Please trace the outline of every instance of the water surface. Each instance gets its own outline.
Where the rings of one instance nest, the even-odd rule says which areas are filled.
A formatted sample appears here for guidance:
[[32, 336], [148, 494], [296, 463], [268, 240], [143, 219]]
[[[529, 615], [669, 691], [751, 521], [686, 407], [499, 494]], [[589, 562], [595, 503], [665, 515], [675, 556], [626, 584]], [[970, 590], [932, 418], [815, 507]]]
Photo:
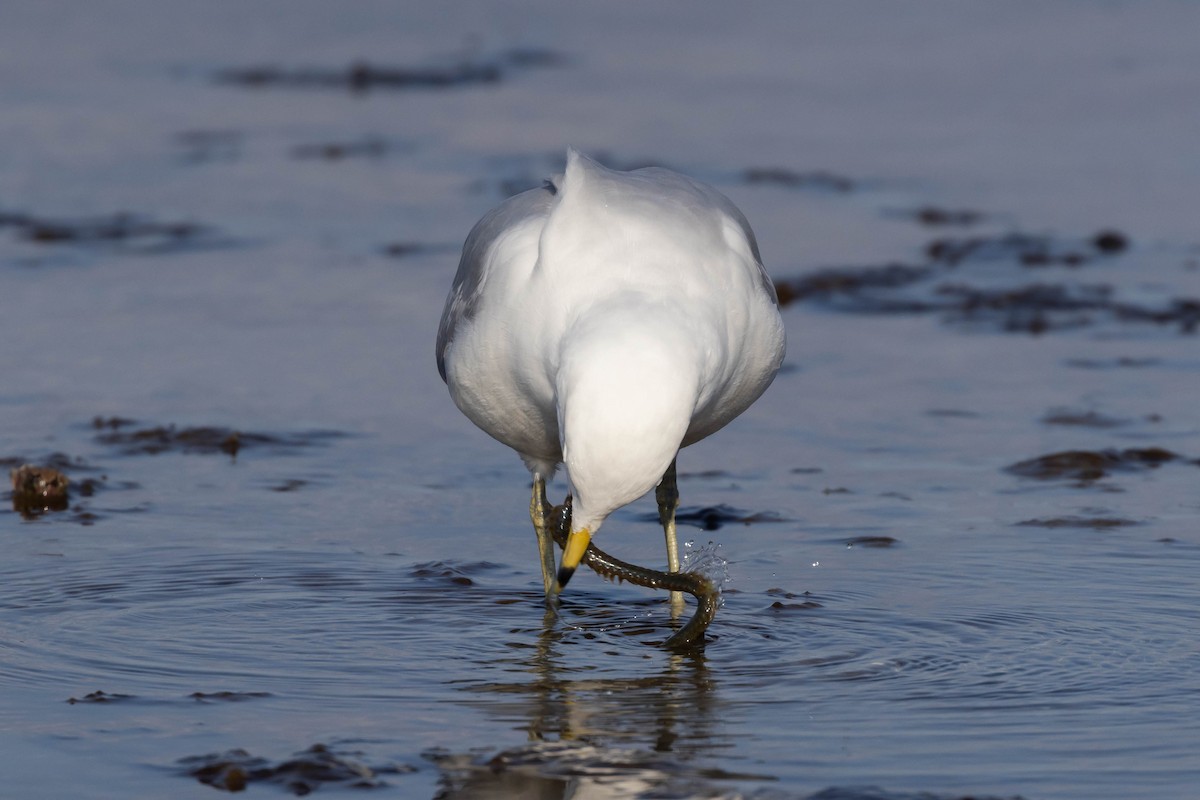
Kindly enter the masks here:
[[[1196, 143], [1187, 126], [1195, 88], [1197, 12], [1181, 4], [916, 5], [900, 16], [872, 2], [825, 8], [672, 4], [608, 12], [535, 3], [447, 15], [441, 5], [192, 5], [128, 2], [111, 11], [34, 2], [7, 5], [0, 31], [0, 315], [0, 460], [56, 465], [73, 480], [69, 509], [35, 516], [0, 514], [0, 769], [13, 796], [212, 797], [213, 789], [406, 797], [1191, 798], [1200, 782], [1200, 646], [1196, 632], [1200, 458]], [[579, 574], [556, 617], [543, 609], [524, 468], [453, 409], [433, 367], [432, 340], [463, 236], [488, 206], [558, 170], [568, 142], [622, 167], [663, 163], [712, 182], [744, 208], [788, 300], [789, 359], [771, 391], [739, 421], [680, 456], [680, 488], [692, 555], [725, 564], [725, 599], [703, 652], [680, 656], [656, 648], [673, 624], [661, 594]], [[614, 515], [600, 536], [609, 552], [646, 564], [665, 561], [650, 497]]]

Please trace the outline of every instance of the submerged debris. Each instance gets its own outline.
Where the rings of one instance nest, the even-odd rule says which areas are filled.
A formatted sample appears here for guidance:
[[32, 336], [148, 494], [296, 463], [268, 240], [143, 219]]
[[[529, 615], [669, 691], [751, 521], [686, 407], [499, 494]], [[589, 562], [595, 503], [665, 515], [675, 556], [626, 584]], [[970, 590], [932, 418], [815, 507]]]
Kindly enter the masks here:
[[381, 159], [398, 148], [380, 138], [370, 137], [359, 141], [333, 142], [297, 145], [291, 149], [291, 157], [300, 160], [317, 160], [338, 161], [350, 158]]
[[[675, 518], [677, 523], [693, 526], [708, 531], [716, 530], [727, 524], [738, 523], [747, 525], [766, 522], [767, 523], [782, 522], [786, 520], [774, 512], [751, 512], [721, 504], [716, 506], [704, 507], [687, 507], [678, 509]], [[639, 517], [642, 521], [659, 523], [659, 515], [655, 512], [645, 514]]]
[[226, 690], [208, 693], [197, 691], [188, 696], [198, 703], [204, 704], [215, 702], [240, 702], [250, 700], [267, 698], [272, 697], [271, 693], [262, 691], [240, 692]]
[[1003, 331], [1039, 335], [1047, 332], [1088, 326], [1096, 319], [1089, 312], [1112, 310], [1111, 288], [1106, 286], [1033, 284], [1009, 289], [983, 289], [963, 284], [949, 284], [938, 288], [936, 293], [940, 302], [929, 306], [945, 311], [947, 320], [974, 324], [983, 323]]
[[357, 93], [380, 90], [445, 89], [498, 83], [514, 70], [560, 66], [566, 62], [565, 57], [555, 51], [542, 49], [511, 49], [487, 58], [466, 59], [440, 65], [401, 67], [379, 65], [362, 60], [343, 68], [257, 66], [222, 70], [214, 77], [218, 83], [252, 89], [273, 88], [311, 88], [346, 90]]
[[1130, 424], [1128, 420], [1107, 416], [1091, 410], [1085, 412], [1066, 409], [1057, 409], [1047, 413], [1041, 420], [1044, 424], [1105, 429], [1118, 427]]
[[804, 601], [797, 603], [786, 603], [779, 601], [773, 601], [768, 608], [773, 611], [802, 611], [823, 608], [821, 603], [814, 601]]
[[[772, 587], [765, 592], [769, 596], [781, 598], [773, 601], [767, 608], [772, 611], [799, 611], [816, 609], [824, 607], [822, 603], [811, 599], [811, 592], [792, 593], [779, 587]], [[784, 600], [798, 600], [801, 602], [784, 602]]]
[[71, 502], [72, 498], [91, 498], [98, 493], [111, 489], [124, 490], [139, 488], [136, 483], [128, 481], [112, 481], [104, 474], [82, 477], [67, 477], [79, 473], [96, 473], [99, 468], [80, 457], [72, 457], [60, 452], [55, 452], [33, 460], [22, 456], [0, 457], [0, 468], [9, 468], [13, 486], [12, 500], [14, 510], [28, 520], [36, 519], [48, 511], [71, 511], [56, 519], [88, 526], [102, 517], [91, 511], [85, 502]]
[[906, 311], [926, 311], [925, 303], [916, 305], [888, 294], [872, 294], [872, 290], [900, 288], [926, 279], [931, 274], [931, 268], [901, 264], [890, 264], [882, 266], [820, 270], [791, 280], [777, 281], [775, 285], [781, 307], [800, 301], [813, 300], [837, 307], [842, 305], [842, 298], [850, 299], [855, 308], [841, 310]]
[[25, 464], [9, 472], [13, 487], [12, 500], [14, 510], [27, 519], [36, 517], [46, 512], [67, 510], [69, 503], [69, 478], [59, 470], [52, 467]]
[[98, 430], [107, 428], [115, 430], [136, 424], [136, 420], [115, 416], [105, 417], [98, 415], [91, 420], [91, 427]]
[[132, 701], [137, 699], [135, 695], [131, 695], [116, 693], [108, 693], [101, 690], [96, 690], [80, 698], [71, 697], [66, 702], [71, 705], [83, 703], [108, 703]]
[[930, 227], [967, 226], [978, 224], [986, 219], [986, 215], [981, 212], [969, 210], [951, 210], [930, 206], [926, 206], [907, 213], [907, 215], [922, 225]]
[[772, 185], [790, 188], [807, 188], [839, 192], [849, 192], [856, 188], [855, 182], [848, 178], [824, 171], [798, 172], [783, 168], [754, 167], [744, 170], [742, 174], [743, 183], [753, 185]]
[[1064, 516], [1064, 517], [1029, 519], [1016, 524], [1020, 526], [1029, 527], [1037, 527], [1051, 529], [1067, 528], [1100, 530], [1139, 525], [1140, 523], [1134, 520], [1110, 517], [1088, 517]]
[[942, 238], [934, 240], [926, 247], [926, 254], [931, 262], [955, 266], [965, 261], [1009, 261], [1027, 267], [1065, 266], [1078, 267], [1101, 257], [1111, 256], [1128, 248], [1128, 241], [1122, 233], [1105, 229], [1086, 241], [1065, 243], [1050, 236], [1013, 232], [997, 236], [979, 236], [963, 238]]
[[186, 774], [209, 786], [229, 792], [244, 791], [250, 783], [265, 783], [276, 784], [295, 796], [306, 796], [327, 783], [351, 788], [372, 789], [389, 785], [379, 776], [404, 774], [416, 771], [412, 766], [394, 764], [371, 767], [342, 754], [337, 754], [324, 744], [316, 744], [288, 760], [273, 764], [265, 758], [253, 756], [243, 749], [235, 749], [225, 752], [185, 758], [179, 761]]
[[1101, 231], [1094, 235], [1091, 241], [1092, 246], [1101, 253], [1106, 254], [1112, 254], [1124, 251], [1129, 247], [1129, 239], [1122, 233], [1111, 229]]
[[234, 457], [244, 445], [243, 434], [235, 430], [218, 427], [193, 427], [177, 429], [172, 425], [146, 428], [125, 432], [115, 432], [97, 435], [96, 440], [101, 443], [119, 448], [123, 454], [156, 454], [173, 450], [185, 452], [224, 452]]
[[1039, 480], [1074, 480], [1086, 485], [1105, 477], [1113, 471], [1125, 471], [1156, 468], [1162, 464], [1183, 459], [1180, 455], [1162, 448], [1147, 448], [1111, 449], [1095, 451], [1085, 450], [1062, 451], [1019, 462], [1006, 468], [1008, 472], [1021, 477]]
[[25, 213], [0, 212], [0, 229], [11, 228], [21, 240], [41, 245], [118, 246], [128, 251], [146, 253], [165, 253], [213, 246], [223, 243], [211, 228], [191, 222], [162, 222], [134, 214], [121, 212], [105, 216], [72, 219], [42, 217]]
[[[855, 313], [941, 313], [948, 322], [989, 325], [1008, 332], [1038, 334], [1093, 325], [1104, 320], [1178, 326], [1181, 333], [1194, 333], [1200, 326], [1200, 299], [1181, 297], [1169, 298], [1159, 307], [1118, 299], [1113, 286], [1098, 283], [1042, 282], [1012, 286], [996, 286], [993, 274], [985, 285], [969, 280], [967, 267], [987, 270], [988, 265], [1012, 265], [1024, 268], [1057, 266], [1080, 267], [1098, 259], [1114, 257], [1129, 247], [1128, 239], [1116, 230], [1102, 230], [1086, 240], [1064, 242], [1048, 236], [1013, 232], [1001, 235], [939, 238], [927, 245], [925, 263], [823, 269], [775, 284], [781, 306], [803, 301], [814, 302], [839, 311]], [[955, 280], [945, 280], [953, 272]]]
[[1144, 368], [1157, 366], [1162, 363], [1160, 359], [1151, 357], [1136, 358], [1132, 357], [1119, 357], [1115, 358], [1074, 358], [1066, 360], [1065, 364], [1070, 367], [1082, 369], [1091, 369], [1100, 370], [1105, 369]]
[[418, 242], [414, 241], [402, 241], [386, 244], [381, 249], [382, 254], [390, 258], [403, 259], [415, 256], [437, 253], [454, 253], [459, 249], [453, 245]]
[[[1066, 239], [1017, 231], [1002, 234], [937, 238], [925, 247], [925, 263], [827, 268], [774, 283], [781, 306], [807, 301], [850, 313], [941, 313], [948, 322], [973, 324], [984, 323], [1004, 331], [1034, 334], [1093, 325], [1103, 321], [1134, 322], [1177, 326], [1181, 333], [1190, 334], [1200, 329], [1200, 297], [1167, 297], [1160, 306], [1119, 299], [1113, 286], [1099, 283], [1083, 284], [1065, 280], [1008, 286], [996, 284], [997, 267], [1014, 266], [1022, 268], [1082, 267], [1096, 261], [1116, 257], [1130, 248], [1128, 236], [1114, 229], [1103, 229], [1085, 239]], [[960, 217], [931, 208], [915, 212], [926, 224], [971, 224], [976, 212], [962, 212]], [[972, 272], [982, 274], [979, 282], [969, 278]]]
[[131, 420], [117, 420], [93, 420], [93, 428], [102, 431], [95, 436], [97, 442], [115, 448], [123, 455], [154, 455], [166, 452], [202, 453], [225, 453], [235, 458], [241, 450], [260, 447], [276, 450], [288, 450], [318, 445], [324, 440], [342, 435], [332, 431], [318, 431], [289, 434], [270, 434], [246, 432], [219, 426], [204, 426], [177, 428], [173, 425], [134, 428]]
[[463, 563], [440, 561], [433, 561], [420, 563], [413, 566], [410, 572], [410, 576], [418, 579], [443, 581], [450, 584], [460, 586], [472, 586], [475, 582], [469, 575], [493, 569], [496, 565], [489, 562], [471, 562]]
[[889, 536], [881, 535], [865, 535], [856, 537], [846, 540], [846, 547], [851, 548], [858, 547], [879, 549], [890, 548], [898, 544], [899, 540]]

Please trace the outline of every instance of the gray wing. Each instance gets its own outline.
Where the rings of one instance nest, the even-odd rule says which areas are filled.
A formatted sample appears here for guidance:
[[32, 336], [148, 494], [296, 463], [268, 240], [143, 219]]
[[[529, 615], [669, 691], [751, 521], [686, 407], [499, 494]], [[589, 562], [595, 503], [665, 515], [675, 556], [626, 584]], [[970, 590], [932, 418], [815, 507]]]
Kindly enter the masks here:
[[438, 332], [436, 347], [437, 366], [443, 381], [447, 380], [445, 357], [460, 325], [471, 320], [478, 311], [489, 268], [497, 260], [489, 257], [501, 235], [512, 227], [535, 217], [547, 218], [558, 190], [553, 183], [547, 181], [542, 187], [523, 192], [508, 199], [487, 213], [473, 228], [465, 241], [458, 269], [445, 305]]

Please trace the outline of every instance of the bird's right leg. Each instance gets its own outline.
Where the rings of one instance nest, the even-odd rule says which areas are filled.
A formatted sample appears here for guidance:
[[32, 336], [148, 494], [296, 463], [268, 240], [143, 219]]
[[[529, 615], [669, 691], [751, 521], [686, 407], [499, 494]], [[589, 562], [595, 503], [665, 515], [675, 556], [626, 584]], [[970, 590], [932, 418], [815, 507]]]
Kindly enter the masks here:
[[545, 481], [540, 475], [534, 474], [532, 496], [530, 506], [530, 514], [537, 537], [544, 588], [547, 602], [551, 601], [556, 572], [553, 539], [548, 528], [548, 516], [551, 508], [547, 501]]
[[[675, 514], [679, 504], [679, 495], [677, 486], [676, 463], [674, 458], [656, 489], [659, 518], [664, 531], [667, 552], [669, 573], [678, 573], [681, 566], [678, 551]], [[670, 595], [670, 603], [673, 616], [677, 616], [682, 612], [684, 605], [682, 592], [672, 591]]]

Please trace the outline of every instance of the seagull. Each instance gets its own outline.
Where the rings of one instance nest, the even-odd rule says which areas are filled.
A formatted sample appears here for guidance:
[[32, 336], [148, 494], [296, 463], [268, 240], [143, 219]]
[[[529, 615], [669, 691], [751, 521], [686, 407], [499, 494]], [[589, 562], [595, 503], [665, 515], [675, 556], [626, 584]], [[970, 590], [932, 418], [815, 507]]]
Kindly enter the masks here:
[[[480, 429], [517, 452], [532, 476], [530, 515], [537, 539], [545, 595], [551, 605], [589, 552], [589, 544], [610, 514], [655, 489], [670, 574], [681, 570], [674, 521], [679, 501], [675, 462], [680, 449], [714, 434], [748, 408], [769, 387], [785, 356], [785, 335], [774, 285], [764, 269], [752, 228], [736, 206], [712, 187], [665, 168], [610, 170], [570, 147], [563, 174], [508, 199], [487, 213], [469, 232], [441, 320], [436, 343], [437, 366], [455, 404]], [[555, 570], [554, 534], [545, 484], [563, 464], [571, 485], [566, 508], [569, 524], [560, 566]], [[682, 608], [682, 595], [672, 592], [672, 605]]]

